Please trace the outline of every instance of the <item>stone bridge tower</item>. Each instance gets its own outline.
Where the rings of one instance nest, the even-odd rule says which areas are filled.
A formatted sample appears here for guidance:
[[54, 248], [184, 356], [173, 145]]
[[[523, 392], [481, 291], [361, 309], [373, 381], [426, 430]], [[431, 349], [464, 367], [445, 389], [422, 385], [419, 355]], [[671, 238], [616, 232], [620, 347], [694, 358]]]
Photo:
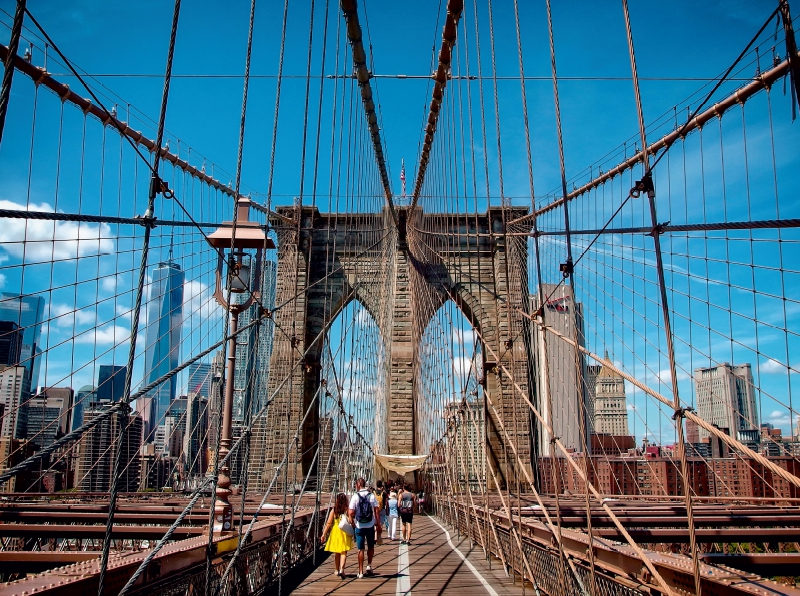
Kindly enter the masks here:
[[[274, 491], [311, 472], [319, 428], [318, 410], [309, 406], [320, 387], [323, 338], [331, 323], [352, 299], [359, 300], [376, 320], [389, 360], [386, 392], [384, 448], [391, 454], [425, 454], [431, 445], [420, 445], [416, 415], [419, 398], [420, 343], [427, 324], [446, 300], [453, 300], [480, 336], [484, 361], [482, 384], [487, 395], [484, 420], [489, 468], [499, 484], [505, 485], [520, 458], [529, 470], [534, 443], [529, 409], [517, 392], [529, 392], [530, 325], [520, 311], [529, 309], [526, 240], [505, 243], [504, 221], [524, 215], [528, 210], [491, 208], [487, 213], [439, 216], [398, 207], [396, 224], [391, 214], [323, 214], [314, 207], [280, 207], [270, 223], [278, 233], [278, 265], [275, 324], [268, 397], [272, 399], [266, 418], [254, 425], [248, 486], [263, 491], [268, 487], [291, 442], [297, 440], [301, 459], [291, 456], [288, 468], [275, 481]], [[439, 250], [431, 237], [449, 238], [446, 250]], [[515, 443], [517, 455], [507, 446], [506, 435]], [[513, 372], [518, 389], [501, 368]], [[302, 420], [302, 431], [294, 437]]]

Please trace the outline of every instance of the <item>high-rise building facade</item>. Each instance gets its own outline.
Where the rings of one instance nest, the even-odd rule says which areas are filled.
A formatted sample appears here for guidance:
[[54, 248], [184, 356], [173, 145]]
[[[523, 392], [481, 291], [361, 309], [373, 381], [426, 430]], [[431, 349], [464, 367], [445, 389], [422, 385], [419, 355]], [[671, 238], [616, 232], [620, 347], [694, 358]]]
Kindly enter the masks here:
[[122, 399], [124, 392], [124, 388], [127, 366], [105, 365], [99, 365], [97, 391], [97, 401], [117, 402]]
[[610, 367], [611, 363], [606, 351], [604, 362], [594, 378], [594, 403], [592, 408], [594, 419], [594, 433], [616, 436], [625, 436], [629, 435], [627, 404], [626, 400], [624, 379], [613, 371]]
[[[153, 272], [147, 309], [148, 319], [146, 336], [144, 380], [148, 384], [154, 382], [178, 366], [179, 362], [182, 325], [183, 321], [183, 297], [185, 274], [177, 263], [170, 261], [158, 263]], [[163, 423], [163, 419], [170, 404], [177, 394], [177, 375], [157, 387], [145, 396], [137, 400], [137, 410], [141, 413], [144, 424], [146, 441], [150, 442], [156, 426]]]
[[23, 342], [23, 330], [15, 322], [9, 321], [0, 321], [0, 366], [6, 367], [18, 365], [20, 361]]
[[80, 388], [75, 395], [74, 400], [72, 416], [72, 426], [71, 430], [75, 430], [80, 427], [83, 423], [84, 412], [89, 409], [92, 403], [97, 401], [96, 396], [96, 390], [94, 386], [90, 385], [85, 385]]
[[[747, 431], [759, 428], [759, 419], [756, 403], [753, 376], [750, 364], [734, 365], [723, 363], [717, 366], [695, 369], [694, 374], [697, 413], [699, 417], [721, 429], [727, 429], [728, 434], [736, 439], [738, 431]], [[698, 442], [710, 437], [710, 433], [701, 427], [697, 428]]]
[[187, 395], [187, 407], [185, 417], [185, 423], [183, 451], [185, 464], [184, 469], [187, 477], [198, 477], [204, 475], [207, 469], [206, 450], [207, 427], [208, 423], [207, 413], [208, 400], [202, 395], [191, 393]]
[[[268, 374], [273, 341], [274, 325], [272, 319], [265, 319], [258, 330], [254, 327], [240, 334], [237, 339], [237, 356], [234, 381], [234, 398], [233, 415], [235, 421], [244, 422], [249, 414], [253, 415], [259, 412], [266, 402]], [[273, 309], [275, 300], [276, 262], [266, 261], [264, 265], [264, 275], [262, 279], [262, 296], [260, 302], [268, 309]], [[239, 326], [244, 328], [258, 316], [260, 305], [256, 303], [239, 315]], [[249, 296], [245, 292], [237, 298], [245, 302]]]
[[10, 322], [16, 324], [22, 332], [22, 343], [19, 359], [15, 362], [8, 363], [12, 366], [19, 364], [28, 370], [28, 378], [29, 390], [34, 392], [38, 386], [39, 376], [39, 354], [41, 353], [40, 340], [45, 301], [42, 296], [20, 296], [14, 293], [4, 292], [0, 298], [0, 322]]
[[52, 387], [50, 388], [43, 388], [40, 394], [28, 402], [27, 421], [27, 439], [41, 449], [48, 447], [58, 438], [70, 432], [73, 400], [73, 390], [68, 387]]
[[[121, 431], [122, 416], [116, 411], [84, 434], [78, 445], [79, 453], [75, 484], [78, 489], [85, 492], [107, 492], [110, 488], [117, 453], [116, 448], [119, 443], [122, 452], [121, 471], [118, 487], [121, 492], [133, 492], [138, 490], [140, 481], [140, 459], [139, 454], [142, 437], [143, 423], [138, 413], [130, 413], [126, 431], [121, 443], [116, 440]], [[104, 403], [87, 410], [84, 417], [87, 422], [104, 413], [107, 408], [113, 407], [113, 403]]]
[[187, 392], [192, 393], [196, 393], [210, 399], [211, 381], [211, 371], [212, 365], [207, 362], [195, 362], [189, 365], [188, 372]]
[[[553, 431], [568, 449], [583, 450], [583, 440], [589, 441], [591, 416], [589, 398], [585, 380], [587, 375], [585, 359], [572, 345], [550, 333], [542, 331], [539, 325], [532, 323], [532, 332], [536, 349], [536, 386], [540, 412], [548, 422], [552, 421]], [[570, 286], [543, 283], [541, 287], [546, 302], [543, 309], [544, 323], [572, 341], [577, 333], [579, 345], [584, 346], [584, 338], [582, 305], [574, 301]], [[539, 438], [539, 454], [547, 456], [551, 455], [552, 447], [549, 436], [542, 433]], [[531, 311], [536, 312], [539, 306], [539, 294], [531, 295]], [[561, 457], [561, 452], [553, 452], [554, 456]], [[545, 361], [549, 375], [545, 375]], [[546, 393], [549, 387], [549, 399]]]
[[27, 434], [27, 416], [30, 397], [29, 370], [23, 366], [13, 366], [0, 370], [0, 401], [4, 406], [4, 413], [0, 426], [0, 436], [12, 439], [25, 439]]

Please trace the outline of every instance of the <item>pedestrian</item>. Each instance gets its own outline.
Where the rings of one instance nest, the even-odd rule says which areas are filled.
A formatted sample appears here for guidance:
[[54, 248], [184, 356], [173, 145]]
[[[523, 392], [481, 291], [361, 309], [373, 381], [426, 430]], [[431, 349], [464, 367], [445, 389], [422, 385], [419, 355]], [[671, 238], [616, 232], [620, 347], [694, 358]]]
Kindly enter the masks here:
[[321, 539], [321, 543], [325, 543], [325, 551], [334, 553], [335, 574], [343, 579], [346, 577], [344, 569], [346, 563], [347, 553], [353, 546], [353, 537], [340, 528], [340, 524], [343, 518], [347, 521], [348, 507], [348, 501], [347, 496], [343, 493], [339, 493], [336, 498], [334, 507], [330, 512]]
[[421, 514], [424, 512], [424, 508], [426, 500], [425, 499], [425, 494], [423, 490], [419, 490], [418, 494], [417, 495], [418, 513]]
[[402, 493], [399, 497], [399, 504], [398, 508], [402, 524], [402, 537], [401, 544], [411, 544], [411, 537], [414, 507], [416, 499], [410, 485], [406, 484]]
[[396, 538], [396, 532], [398, 517], [399, 515], [397, 493], [392, 490], [387, 501], [388, 511], [388, 527], [387, 525], [390, 540], [394, 541]]
[[373, 492], [377, 500], [380, 513], [380, 518], [381, 526], [387, 527], [386, 512], [386, 501], [384, 487], [384, 483], [381, 481], [377, 481], [376, 488]]
[[[371, 564], [374, 554], [376, 526], [379, 534], [382, 530], [379, 517], [380, 513], [376, 497], [366, 488], [366, 482], [362, 477], [356, 480], [356, 492], [350, 500], [348, 513], [350, 521], [354, 526], [359, 566], [358, 579], [362, 579], [364, 575], [370, 576], [374, 575]], [[365, 550], [367, 555], [367, 566], [364, 570], [364, 556]]]

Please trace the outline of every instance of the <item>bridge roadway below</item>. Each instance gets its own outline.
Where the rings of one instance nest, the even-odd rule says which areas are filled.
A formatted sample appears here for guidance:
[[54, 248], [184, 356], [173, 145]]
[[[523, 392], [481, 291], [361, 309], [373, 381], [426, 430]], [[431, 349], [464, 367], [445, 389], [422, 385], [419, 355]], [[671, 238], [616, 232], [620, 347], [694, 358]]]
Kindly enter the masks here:
[[[384, 530], [382, 545], [376, 547], [373, 565], [375, 576], [356, 579], [358, 569], [357, 550], [353, 549], [348, 553], [344, 579], [334, 575], [333, 555], [322, 563], [291, 593], [300, 596], [322, 596], [330, 594], [353, 596], [368, 595], [400, 595], [411, 594], [511, 596], [524, 593], [520, 578], [506, 575], [500, 562], [496, 559], [490, 564], [480, 546], [471, 544], [465, 536], [460, 537], [434, 517], [415, 515], [411, 545], [401, 545], [399, 540], [389, 541]], [[534, 594], [532, 586], [526, 585], [527, 593]]]

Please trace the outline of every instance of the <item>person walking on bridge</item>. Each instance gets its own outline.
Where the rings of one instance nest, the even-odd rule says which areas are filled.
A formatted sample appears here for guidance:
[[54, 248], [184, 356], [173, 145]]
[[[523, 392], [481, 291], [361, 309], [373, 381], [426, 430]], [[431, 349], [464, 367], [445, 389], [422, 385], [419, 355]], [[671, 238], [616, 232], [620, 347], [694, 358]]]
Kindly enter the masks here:
[[402, 524], [402, 537], [401, 544], [410, 544], [414, 509], [416, 499], [410, 485], [406, 484], [402, 493], [399, 497], [399, 511]]
[[[347, 553], [353, 546], [353, 537], [344, 530], [343, 530], [340, 524], [344, 518], [347, 527], [348, 501], [347, 496], [343, 493], [339, 493], [336, 498], [334, 507], [330, 512], [320, 542], [325, 544], [325, 551], [334, 553], [335, 574], [343, 579], [346, 577], [344, 570], [346, 563]], [[352, 531], [352, 525], [349, 530]]]
[[[348, 513], [351, 523], [355, 528], [355, 535], [358, 552], [359, 573], [357, 578], [361, 579], [365, 575], [370, 576], [374, 575], [371, 564], [374, 554], [376, 525], [379, 533], [383, 530], [380, 524], [380, 513], [377, 500], [372, 492], [367, 489], [364, 477], [356, 480], [356, 493], [351, 497]], [[364, 570], [364, 554], [365, 550], [367, 555], [367, 566]]]

